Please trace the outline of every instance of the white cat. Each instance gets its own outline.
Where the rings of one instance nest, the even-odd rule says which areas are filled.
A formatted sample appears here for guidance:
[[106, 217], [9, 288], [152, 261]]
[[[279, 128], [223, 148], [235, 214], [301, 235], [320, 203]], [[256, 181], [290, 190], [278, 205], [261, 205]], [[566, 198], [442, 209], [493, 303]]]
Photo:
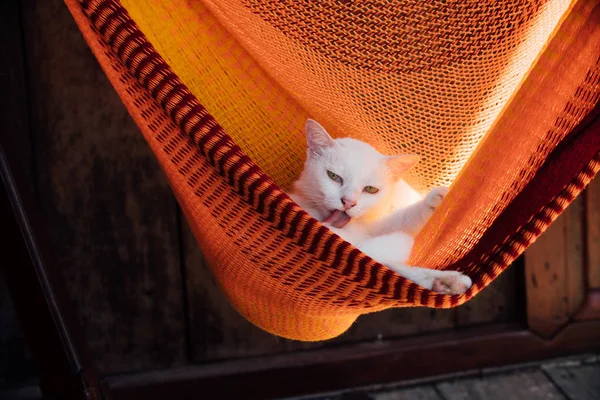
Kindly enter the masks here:
[[400, 177], [418, 162], [419, 157], [415, 155], [384, 156], [367, 143], [351, 138], [333, 139], [320, 124], [310, 119], [306, 121], [307, 159], [300, 178], [294, 183], [291, 198], [311, 215], [347, 241], [375, 260], [387, 266], [402, 276], [428, 289], [448, 294], [462, 294], [471, 286], [471, 279], [457, 271], [442, 271], [409, 266], [407, 262], [413, 243], [413, 238], [425, 224], [447, 193], [448, 189], [443, 187], [434, 188], [423, 199]]

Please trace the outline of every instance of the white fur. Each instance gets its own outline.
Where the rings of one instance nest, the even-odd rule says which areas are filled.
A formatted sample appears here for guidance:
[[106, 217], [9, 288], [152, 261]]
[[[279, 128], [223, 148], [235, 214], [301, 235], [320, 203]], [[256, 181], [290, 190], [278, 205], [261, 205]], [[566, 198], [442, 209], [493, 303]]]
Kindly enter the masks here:
[[[343, 228], [328, 227], [345, 240], [357, 247], [363, 252], [403, 276], [426, 288], [450, 294], [464, 293], [471, 285], [471, 280], [457, 271], [441, 271], [408, 266], [407, 261], [413, 245], [413, 236], [419, 232], [447, 193], [447, 188], [435, 188], [423, 199], [400, 177], [418, 161], [418, 157], [413, 155], [384, 156], [368, 144], [351, 138], [334, 139], [316, 122], [309, 119], [306, 124], [307, 150], [307, 159], [300, 178], [296, 181], [290, 197], [316, 219], [323, 221], [335, 210], [344, 210], [343, 198], [355, 202], [355, 206], [345, 212], [352, 218]], [[330, 178], [327, 171], [331, 171], [341, 177], [344, 182], [337, 182]], [[364, 191], [368, 185], [380, 190], [374, 194]]]

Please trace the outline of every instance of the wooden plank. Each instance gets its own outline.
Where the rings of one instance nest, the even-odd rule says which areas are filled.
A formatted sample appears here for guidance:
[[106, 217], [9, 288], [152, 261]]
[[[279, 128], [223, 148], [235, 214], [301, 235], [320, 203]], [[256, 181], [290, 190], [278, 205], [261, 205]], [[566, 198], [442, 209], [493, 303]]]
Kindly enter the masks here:
[[585, 365], [561, 367], [559, 366], [546, 369], [546, 372], [550, 378], [570, 399], [585, 400], [595, 400], [600, 399], [600, 364], [593, 364], [589, 365]]
[[344, 334], [337, 338], [332, 340], [332, 343], [339, 343], [363, 341], [377, 341], [429, 332], [449, 330], [453, 328], [456, 313], [456, 309], [437, 309], [421, 307], [413, 307], [411, 308], [400, 308], [385, 310], [381, 312], [363, 315], [359, 317], [356, 323]]
[[576, 320], [581, 320], [600, 319], [600, 179], [596, 176], [587, 188], [583, 195], [585, 199], [586, 217], [585, 225], [586, 261], [587, 261], [585, 278], [587, 278], [584, 304], [576, 316]]
[[412, 338], [374, 343], [358, 343], [323, 349], [247, 359], [239, 359], [182, 368], [131, 374], [109, 378], [115, 399], [153, 399], [242, 398], [246, 400], [284, 397], [327, 392], [346, 389], [349, 381], [355, 387], [437, 376], [450, 373], [528, 362], [579, 353], [598, 351], [598, 338], [600, 334], [600, 321], [587, 321], [569, 325], [551, 340], [545, 340], [527, 330], [523, 330], [520, 324], [466, 328], [449, 332], [418, 336]]
[[79, 318], [94, 356], [104, 372], [111, 372], [178, 365], [185, 363], [185, 342], [176, 211], [175, 201], [158, 166], [138, 131], [83, 40], [71, 16], [61, 0], [23, 2], [23, 13], [31, 94], [33, 139], [37, 164], [39, 204], [53, 236], [55, 252], [71, 297], [78, 306]]
[[525, 252], [527, 311], [528, 324], [531, 329], [543, 335], [550, 336], [568, 320], [568, 311], [566, 293], [566, 288], [564, 284], [564, 279], [567, 261], [567, 256], [564, 242], [565, 240], [567, 218], [566, 214], [562, 214], [553, 223]]
[[568, 207], [525, 253], [527, 312], [528, 323], [531, 329], [544, 336], [550, 336], [567, 323], [569, 319], [581, 306], [585, 293], [585, 270], [583, 252], [583, 203], [581, 195]]
[[372, 400], [443, 400], [443, 398], [439, 396], [433, 386], [422, 386], [424, 387], [419, 387], [407, 389], [402, 389], [389, 392], [379, 393], [375, 393], [371, 394]]
[[508, 268], [477, 296], [456, 309], [458, 326], [464, 326], [473, 324], [497, 322], [503, 322], [514, 321], [518, 312], [517, 307], [517, 280], [520, 275], [518, 270], [523, 266], [516, 263]]
[[565, 211], [566, 220], [565, 229], [566, 269], [564, 277], [566, 286], [567, 306], [568, 317], [573, 316], [582, 306], [586, 293], [586, 267], [584, 249], [585, 245], [584, 228], [585, 210], [584, 203], [584, 194], [572, 202]]
[[588, 288], [593, 289], [600, 289], [600, 179], [597, 175], [591, 182], [585, 192], [586, 201], [587, 255], [588, 264], [587, 269]]
[[[31, 144], [29, 133], [27, 95], [27, 88], [24, 65], [24, 57], [21, 30], [19, 0], [5, 0], [0, 3], [0, 45], [2, 49], [2, 57], [0, 57], [0, 85], [5, 93], [0, 102], [0, 133], [6, 152], [13, 154], [28, 189], [33, 191], [34, 181], [32, 174], [32, 167]], [[33, 378], [35, 373], [30, 354], [15, 314], [2, 274], [0, 274], [0, 387], [13, 384]]]
[[566, 399], [547, 377], [540, 371], [521, 371], [505, 375], [491, 376], [483, 378], [478, 378], [439, 383], [437, 387], [446, 400], [477, 400], [481, 399], [498, 400], [510, 399], [519, 400], [531, 400], [536, 399], [553, 400]]

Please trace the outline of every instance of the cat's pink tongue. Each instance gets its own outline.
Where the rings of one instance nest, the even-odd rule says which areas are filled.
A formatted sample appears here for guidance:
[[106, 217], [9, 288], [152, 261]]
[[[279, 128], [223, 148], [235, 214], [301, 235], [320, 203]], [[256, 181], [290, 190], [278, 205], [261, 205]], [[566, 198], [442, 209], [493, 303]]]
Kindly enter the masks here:
[[322, 221], [324, 223], [328, 223], [337, 228], [342, 228], [349, 222], [351, 218], [345, 211], [335, 210], [334, 210], [331, 215]]

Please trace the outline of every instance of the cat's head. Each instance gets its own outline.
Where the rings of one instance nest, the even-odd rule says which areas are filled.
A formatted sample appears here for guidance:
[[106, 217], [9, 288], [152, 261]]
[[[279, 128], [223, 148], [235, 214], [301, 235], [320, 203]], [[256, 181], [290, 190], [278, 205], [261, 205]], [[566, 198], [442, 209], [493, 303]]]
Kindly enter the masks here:
[[339, 227], [344, 226], [350, 219], [381, 213], [382, 208], [390, 206], [396, 183], [406, 171], [413, 167], [418, 161], [419, 157], [415, 155], [405, 155], [385, 156], [367, 143], [350, 138], [333, 139], [323, 127], [314, 120], [308, 119], [305, 128], [307, 144], [307, 159], [301, 180], [302, 190], [305, 196], [310, 196], [311, 203], [320, 210], [318, 211], [323, 215], [336, 217], [328, 220], [333, 225]]

